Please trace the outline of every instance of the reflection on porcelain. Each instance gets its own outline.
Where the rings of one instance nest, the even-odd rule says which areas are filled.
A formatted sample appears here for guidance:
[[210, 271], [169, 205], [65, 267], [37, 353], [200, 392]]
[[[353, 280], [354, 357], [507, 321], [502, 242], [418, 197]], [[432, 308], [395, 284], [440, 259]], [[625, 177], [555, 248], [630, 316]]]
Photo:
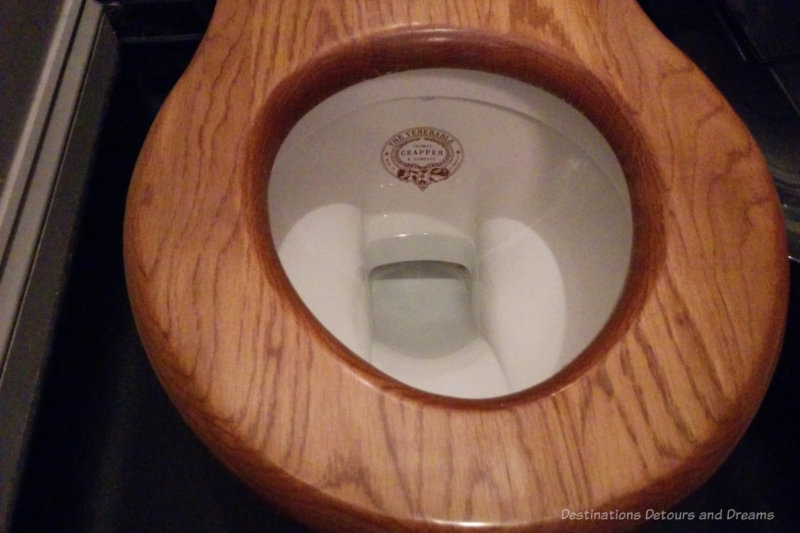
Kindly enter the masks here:
[[619, 299], [627, 274], [632, 240], [631, 210], [624, 176], [607, 142], [587, 119], [565, 102], [534, 87], [496, 75], [462, 70], [428, 69], [388, 75], [353, 86], [324, 101], [298, 122], [282, 146], [271, 173], [268, 198], [272, 233], [282, 265], [295, 289], [320, 322], [353, 352], [392, 377], [421, 390], [457, 397], [494, 397], [528, 388], [554, 375], [586, 347], [605, 324]]

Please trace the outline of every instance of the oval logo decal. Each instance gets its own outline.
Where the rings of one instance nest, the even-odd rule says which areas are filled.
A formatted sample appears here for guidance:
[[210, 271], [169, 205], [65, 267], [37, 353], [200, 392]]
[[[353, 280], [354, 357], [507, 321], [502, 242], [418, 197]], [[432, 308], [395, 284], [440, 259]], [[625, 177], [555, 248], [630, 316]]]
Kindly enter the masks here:
[[401, 181], [414, 183], [420, 190], [424, 190], [431, 184], [447, 179], [455, 173], [461, 165], [464, 155], [461, 143], [451, 134], [441, 129], [433, 127], [413, 127], [399, 132], [391, 137], [383, 146], [381, 157], [384, 168], [392, 175]]

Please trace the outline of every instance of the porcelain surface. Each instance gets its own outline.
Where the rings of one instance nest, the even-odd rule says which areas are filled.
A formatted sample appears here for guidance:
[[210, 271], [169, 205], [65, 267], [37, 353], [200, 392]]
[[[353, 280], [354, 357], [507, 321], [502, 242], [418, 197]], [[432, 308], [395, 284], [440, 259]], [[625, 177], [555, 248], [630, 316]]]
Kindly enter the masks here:
[[[390, 376], [419, 389], [444, 395], [470, 398], [500, 396], [530, 387], [553, 375], [580, 353], [603, 327], [622, 292], [630, 259], [632, 224], [625, 178], [610, 148], [591, 123], [567, 103], [534, 87], [496, 75], [458, 70], [422, 70], [384, 76], [349, 88], [318, 105], [295, 126], [278, 154], [269, 183], [270, 225], [282, 265], [298, 294], [323, 325], [356, 354]], [[424, 267], [425, 262], [460, 268], [464, 278]], [[375, 279], [372, 272], [391, 264], [393, 274]]]

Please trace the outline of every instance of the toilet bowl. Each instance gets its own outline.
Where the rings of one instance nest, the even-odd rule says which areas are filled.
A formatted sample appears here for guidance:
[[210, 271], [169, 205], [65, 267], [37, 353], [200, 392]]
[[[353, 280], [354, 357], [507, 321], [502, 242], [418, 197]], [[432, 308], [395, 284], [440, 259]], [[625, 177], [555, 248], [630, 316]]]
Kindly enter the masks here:
[[317, 530], [410, 531], [616, 529], [648, 519], [647, 510], [665, 509], [697, 487], [718, 467], [744, 432], [767, 388], [780, 346], [787, 301], [788, 269], [780, 208], [760, 154], [738, 118], [708, 81], [658, 33], [634, 2], [528, 1], [219, 1], [204, 42], [154, 123], [136, 166], [125, 215], [125, 264], [133, 315], [154, 370], [185, 420], [216, 455], [257, 492]]
[[[423, 391], [465, 398], [500, 396], [524, 390], [552, 376], [582, 351], [604, 326], [621, 294], [630, 261], [633, 228], [626, 180], [610, 146], [588, 119], [564, 101], [531, 85], [493, 74], [455, 69], [418, 69], [382, 76], [348, 87], [313, 108], [292, 129], [279, 150], [270, 173], [268, 193], [271, 235], [283, 268], [301, 299], [325, 328], [355, 354], [393, 378]], [[440, 169], [434, 181], [427, 178], [426, 170]]]

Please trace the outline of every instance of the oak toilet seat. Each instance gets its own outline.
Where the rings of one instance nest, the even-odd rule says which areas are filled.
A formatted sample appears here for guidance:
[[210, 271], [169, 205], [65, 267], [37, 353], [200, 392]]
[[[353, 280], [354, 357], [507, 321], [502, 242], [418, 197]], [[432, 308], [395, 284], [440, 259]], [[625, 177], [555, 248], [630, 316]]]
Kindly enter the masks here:
[[[501, 531], [615, 529], [645, 520], [646, 509], [666, 509], [703, 483], [725, 459], [749, 424], [769, 384], [780, 347], [788, 297], [788, 270], [783, 224], [774, 188], [756, 145], [737, 116], [707, 79], [658, 32], [633, 0], [457, 0], [446, 2], [403, 0], [219, 0], [203, 43], [154, 123], [136, 166], [125, 215], [125, 267], [132, 308], [143, 343], [158, 377], [187, 423], [224, 463], [255, 490], [305, 524], [323, 531]], [[416, 72], [439, 79], [445, 92], [468, 80], [518, 87], [524, 104], [528, 88], [578, 110], [605, 141], [595, 145], [562, 121], [571, 111], [527, 115], [511, 105], [507, 124], [544, 124], [537, 147], [575, 145], [580, 149], [547, 166], [550, 191], [563, 192], [564, 203], [578, 193], [574, 186], [558, 188], [564, 160], [609, 176], [618, 168], [621, 183], [607, 189], [621, 220], [629, 220], [630, 238], [609, 265], [590, 245], [619, 230], [600, 231], [581, 245], [596, 280], [581, 288], [587, 302], [606, 289], [604, 267], [618, 276], [619, 292], [609, 292], [607, 314], [552, 377], [473, 400], [389, 376], [322, 315], [327, 312], [337, 320], [337, 304], [320, 313], [288, 266], [284, 246], [298, 218], [291, 205], [344, 206], [355, 226], [353, 248], [371, 269], [417, 260], [437, 262], [425, 283], [472, 290], [486, 280], [484, 223], [536, 219], [522, 202], [511, 215], [463, 217], [468, 208], [453, 210], [446, 224], [433, 221], [449, 202], [432, 201], [418, 233], [436, 238], [399, 241], [382, 221], [384, 212], [352, 209], [384, 202], [359, 193], [360, 174], [322, 190], [308, 174], [361, 167], [413, 201], [456, 189], [469, 178], [476, 182], [475, 205], [489, 205], [502, 186], [479, 189], [501, 172], [519, 171], [526, 146], [477, 173], [480, 139], [494, 147], [493, 119], [466, 121], [473, 92], [415, 96], [447, 100], [454, 126], [443, 127], [432, 110], [387, 96], [390, 80], [410, 80]], [[358, 106], [345, 113], [341, 96], [373, 83], [379, 119], [363, 118]], [[377, 282], [392, 281], [388, 300], [370, 300], [365, 310], [389, 302], [387, 324], [393, 324], [392, 299], [407, 293], [404, 275], [383, 271]], [[378, 150], [355, 163], [346, 132], [355, 123]], [[307, 226], [310, 239], [342, 234], [331, 217]], [[343, 286], [319, 277], [332, 270], [325, 255], [306, 278], [327, 288]], [[569, 514], [589, 510], [615, 512], [615, 521], [579, 520]], [[523, 283], [514, 299], [541, 293]], [[572, 306], [584, 301], [565, 289]], [[400, 147], [433, 153], [400, 153]], [[358, 258], [351, 272], [365, 272]], [[308, 266], [312, 254], [294, 261]]]

